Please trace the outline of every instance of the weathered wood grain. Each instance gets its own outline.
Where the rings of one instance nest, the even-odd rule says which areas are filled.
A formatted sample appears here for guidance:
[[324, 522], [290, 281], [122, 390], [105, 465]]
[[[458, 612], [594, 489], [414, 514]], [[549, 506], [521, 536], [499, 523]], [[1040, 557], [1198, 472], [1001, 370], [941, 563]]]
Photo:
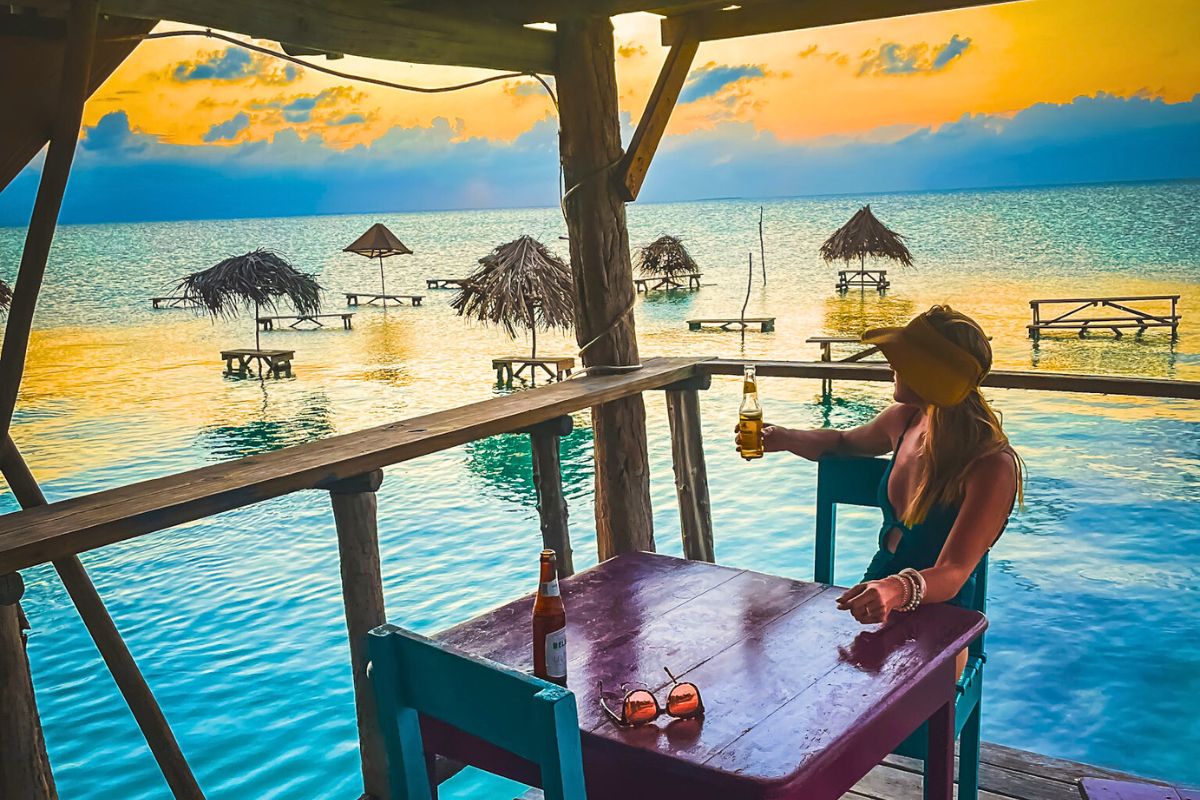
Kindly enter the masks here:
[[716, 563], [707, 473], [702, 439], [699, 394], [695, 389], [684, 390], [669, 390], [665, 393], [671, 434], [673, 460], [684, 555], [689, 559]]
[[[560, 151], [566, 190], [563, 203], [567, 223], [576, 306], [576, 334], [584, 366], [628, 366], [640, 362], [632, 308], [635, 298], [624, 204], [612, 175], [622, 157], [612, 23], [605, 17], [593, 17], [561, 21], [557, 30], [559, 62], [556, 75], [560, 110]], [[625, 551], [654, 549], [644, 402], [641, 396], [632, 394], [592, 409], [595, 444], [595, 507], [598, 544], [601, 560]]]
[[[519, 430], [551, 418], [636, 395], [690, 377], [701, 358], [660, 358], [647, 360], [641, 370], [621, 375], [585, 377], [373, 428], [138, 483], [0, 517], [0, 572], [13, 571], [300, 490], [316, 488], [343, 479], [500, 433]], [[645, 444], [643, 426], [641, 444], [644, 456]]]

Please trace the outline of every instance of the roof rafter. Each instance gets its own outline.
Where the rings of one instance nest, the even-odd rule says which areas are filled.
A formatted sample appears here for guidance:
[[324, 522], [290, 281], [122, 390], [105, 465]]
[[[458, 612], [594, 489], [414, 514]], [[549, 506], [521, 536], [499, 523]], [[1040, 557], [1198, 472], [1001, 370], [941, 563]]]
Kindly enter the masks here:
[[[101, 13], [145, 19], [161, 19], [217, 29], [314, 49], [388, 60], [549, 74], [554, 72], [556, 53], [554, 32], [526, 28], [514, 23], [487, 21], [366, 0], [205, 0], [101, 0]], [[66, 11], [66, 0], [23, 0], [23, 4], [58, 13]]]
[[662, 43], [667, 46], [677, 39], [680, 29], [689, 22], [700, 40], [707, 41], [843, 24], [874, 19], [888, 18], [1019, 1], [1015, 0], [856, 0], [811, 0], [807, 2], [792, 0], [768, 0], [761, 2], [743, 0], [743, 4], [726, 10], [714, 9], [669, 17], [661, 22]]

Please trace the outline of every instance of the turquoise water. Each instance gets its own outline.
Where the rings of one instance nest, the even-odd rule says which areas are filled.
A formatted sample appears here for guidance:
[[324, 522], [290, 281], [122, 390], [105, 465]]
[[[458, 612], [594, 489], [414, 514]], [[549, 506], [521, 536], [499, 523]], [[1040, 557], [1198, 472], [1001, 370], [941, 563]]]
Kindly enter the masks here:
[[[453, 317], [447, 292], [425, 292], [424, 277], [463, 275], [491, 247], [527, 231], [566, 254], [556, 209], [63, 227], [52, 256], [14, 436], [54, 500], [492, 397], [490, 357], [528, 346]], [[738, 313], [745, 288], [747, 251], [758, 249], [756, 200], [629, 206], [634, 244], [668, 232], [684, 236], [706, 275], [701, 291], [639, 298], [636, 315], [643, 355], [686, 354], [804, 359], [817, 356], [805, 337], [905, 319], [933, 302], [947, 301], [977, 317], [994, 337], [998, 366], [1200, 379], [1200, 183], [766, 201], [767, 286], [754, 285], [747, 313], [778, 316], [775, 334], [689, 333], [684, 318]], [[1199, 647], [1195, 636], [1200, 568], [1200, 410], [1195, 403], [997, 391], [990, 393], [1029, 468], [1026, 504], [994, 551], [984, 728], [989, 741], [1200, 784]], [[354, 719], [332, 518], [325, 495], [308, 491], [82, 555], [211, 799], [350, 796], [358, 783]], [[388, 469], [378, 502], [390, 620], [430, 633], [530, 590], [539, 541], [525, 440], [504, 435]], [[165, 293], [173, 277], [259, 245], [274, 247], [321, 276], [335, 310], [339, 291], [377, 286], [376, 267], [340, 249], [374, 221], [385, 221], [416, 253], [388, 261], [389, 287], [428, 294], [423, 308], [360, 309], [353, 331], [264, 333], [264, 343], [297, 349], [294, 379], [268, 382], [222, 379], [216, 351], [254, 341], [248, 319], [214, 322], [186, 311], [150, 311], [147, 297]], [[51, 569], [26, 570], [31, 659], [50, 752], [63, 798], [165, 798], [169, 794], [127, 710]], [[782, 455], [747, 465], [728, 446], [738, 386], [721, 378], [702, 399], [717, 551], [720, 562], [806, 579], [811, 576], [815, 469]], [[1165, 336], [1045, 340], [1035, 348], [1024, 335], [1030, 297], [1181, 293], [1184, 328], [1175, 346]], [[888, 297], [832, 294], [833, 271], [815, 256], [820, 240], [865, 201], [887, 222], [908, 235], [918, 266], [894, 271]], [[817, 382], [765, 378], [761, 383], [769, 419], [792, 426], [860, 424], [887, 404], [889, 390], [882, 385], [839, 384], [833, 403], [821, 404]], [[584, 414], [562, 455], [578, 566], [593, 564], [591, 434]], [[662, 553], [681, 553], [662, 396], [646, 395], [657, 545]], [[841, 515], [838, 580], [853, 582], [871, 553], [877, 516], [848, 510]], [[23, 231], [0, 228], [0, 274], [12, 280]], [[514, 796], [510, 790], [466, 774], [449, 796]], [[548, 335], [539, 342], [545, 353], [574, 353], [570, 340]], [[16, 508], [5, 487], [0, 512]]]

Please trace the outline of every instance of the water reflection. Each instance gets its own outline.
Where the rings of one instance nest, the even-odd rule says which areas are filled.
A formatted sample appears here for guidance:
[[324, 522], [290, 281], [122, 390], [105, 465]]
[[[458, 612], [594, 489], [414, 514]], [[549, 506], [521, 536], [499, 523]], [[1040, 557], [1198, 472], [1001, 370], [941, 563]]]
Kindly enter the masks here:
[[823, 329], [830, 335], [858, 337], [865, 330], [878, 327], [901, 326], [907, 323], [916, 313], [913, 301], [888, 294], [880, 295], [876, 292], [864, 293], [852, 293], [828, 297], [824, 301]]
[[1176, 342], [1167, 335], [1157, 335], [1153, 332], [1142, 337], [1127, 335], [1118, 339], [1109, 334], [1092, 334], [1087, 339], [1073, 335], [1046, 337], [1030, 342], [1030, 364], [1035, 368], [1051, 371], [1096, 374], [1124, 374], [1175, 379], [1177, 358]]
[[[499, 499], [532, 507], [536, 506], [537, 501], [532, 476], [532, 458], [528, 434], [502, 434], [466, 444], [467, 467], [471, 474], [480, 480], [485, 491]], [[569, 498], [587, 490], [592, 481], [593, 434], [591, 427], [580, 427], [577, 420], [574, 432], [560, 440], [560, 458], [564, 494]]]
[[221, 461], [254, 455], [320, 439], [335, 433], [329, 401], [323, 392], [312, 392], [301, 395], [298, 403], [272, 403], [267, 387], [263, 384], [261, 405], [252, 418], [237, 424], [210, 424], [199, 429], [196, 435], [196, 443], [205, 450], [210, 460]]

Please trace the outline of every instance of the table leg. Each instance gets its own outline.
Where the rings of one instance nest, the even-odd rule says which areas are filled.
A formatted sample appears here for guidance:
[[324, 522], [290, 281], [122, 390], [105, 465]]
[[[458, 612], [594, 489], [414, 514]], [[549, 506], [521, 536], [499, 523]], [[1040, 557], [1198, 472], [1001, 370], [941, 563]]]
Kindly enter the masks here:
[[954, 782], [955, 708], [953, 687], [951, 684], [950, 699], [931, 716], [928, 722], [928, 739], [924, 781], [924, 800], [953, 800]]

